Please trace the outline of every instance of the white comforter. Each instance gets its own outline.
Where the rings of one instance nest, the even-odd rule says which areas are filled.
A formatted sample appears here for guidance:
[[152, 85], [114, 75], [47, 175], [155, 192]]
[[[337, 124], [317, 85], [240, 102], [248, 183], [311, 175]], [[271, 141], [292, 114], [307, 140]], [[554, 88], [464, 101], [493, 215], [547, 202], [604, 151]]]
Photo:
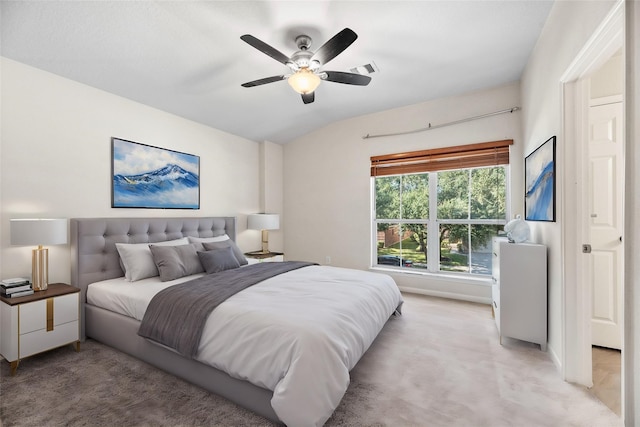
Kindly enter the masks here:
[[[393, 312], [402, 302], [402, 297], [393, 279], [389, 275], [325, 266], [311, 266], [286, 273], [267, 280], [238, 293], [216, 308], [207, 320], [201, 341], [197, 359], [239, 378], [273, 391], [272, 406], [281, 421], [290, 426], [319, 426], [325, 423], [338, 405], [349, 384], [349, 372], [368, 348]], [[117, 280], [90, 285], [87, 295], [88, 302], [141, 320], [147, 305], [157, 291], [180, 281], [161, 283], [155, 278], [133, 283]]]

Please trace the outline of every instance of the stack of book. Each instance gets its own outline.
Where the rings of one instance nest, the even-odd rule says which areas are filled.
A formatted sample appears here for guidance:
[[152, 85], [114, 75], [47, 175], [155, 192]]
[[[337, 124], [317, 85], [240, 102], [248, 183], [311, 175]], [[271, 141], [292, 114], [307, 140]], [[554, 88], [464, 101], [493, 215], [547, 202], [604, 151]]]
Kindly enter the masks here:
[[8, 298], [18, 297], [30, 295], [34, 293], [34, 291], [28, 279], [24, 278], [13, 278], [11, 279], [5, 279], [0, 281], [0, 296]]

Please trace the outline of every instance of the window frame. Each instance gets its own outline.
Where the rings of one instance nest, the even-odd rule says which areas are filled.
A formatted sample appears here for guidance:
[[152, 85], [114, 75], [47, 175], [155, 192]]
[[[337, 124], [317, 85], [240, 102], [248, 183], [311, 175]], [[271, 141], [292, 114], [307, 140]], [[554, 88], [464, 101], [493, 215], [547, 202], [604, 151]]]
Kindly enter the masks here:
[[[411, 173], [406, 173], [371, 176], [371, 210], [372, 220], [371, 224], [372, 230], [371, 259], [372, 268], [389, 269], [416, 274], [463, 277], [469, 279], [475, 279], [490, 280], [490, 276], [471, 272], [470, 264], [468, 272], [454, 272], [440, 269], [440, 245], [439, 232], [441, 224], [492, 225], [505, 225], [511, 216], [511, 195], [510, 163], [504, 164], [461, 168], [457, 169], [447, 169], [440, 171], [435, 171]], [[478, 169], [488, 167], [503, 167], [505, 172], [505, 219], [439, 219], [437, 210], [438, 196], [438, 173], [450, 170], [463, 170]], [[385, 218], [378, 219], [376, 209], [376, 179], [383, 177], [412, 175], [429, 174], [429, 218], [424, 219], [393, 219]], [[427, 270], [422, 270], [401, 266], [391, 266], [377, 263], [378, 252], [377, 241], [378, 223], [409, 224], [427, 224]], [[433, 239], [437, 240], [437, 244], [433, 244]], [[471, 194], [471, 187], [469, 187], [469, 197]]]

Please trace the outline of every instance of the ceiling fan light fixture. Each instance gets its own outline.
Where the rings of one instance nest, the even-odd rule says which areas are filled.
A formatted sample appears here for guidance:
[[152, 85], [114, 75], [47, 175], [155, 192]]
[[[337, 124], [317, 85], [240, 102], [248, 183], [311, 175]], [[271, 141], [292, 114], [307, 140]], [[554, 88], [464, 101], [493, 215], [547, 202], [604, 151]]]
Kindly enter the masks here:
[[303, 67], [288, 78], [288, 82], [291, 87], [297, 92], [304, 95], [314, 92], [319, 85], [321, 81], [320, 77], [317, 75], [307, 67]]

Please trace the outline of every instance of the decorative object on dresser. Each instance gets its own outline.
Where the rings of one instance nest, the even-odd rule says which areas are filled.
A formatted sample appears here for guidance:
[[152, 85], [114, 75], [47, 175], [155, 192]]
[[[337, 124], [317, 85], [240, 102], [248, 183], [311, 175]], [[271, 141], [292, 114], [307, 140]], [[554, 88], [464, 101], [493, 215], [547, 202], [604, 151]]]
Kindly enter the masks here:
[[21, 359], [59, 347], [70, 344], [75, 344], [75, 349], [79, 352], [80, 338], [80, 329], [79, 317], [80, 308], [80, 289], [61, 283], [50, 284], [48, 289], [31, 295], [15, 298], [7, 298], [0, 295], [0, 354], [11, 364], [11, 375], [15, 375]]
[[492, 282], [492, 310], [498, 330], [501, 344], [503, 337], [514, 338], [539, 344], [542, 351], [546, 351], [547, 339], [547, 251], [546, 246], [532, 243], [512, 243], [503, 237], [493, 237]]
[[529, 240], [530, 234], [530, 230], [529, 226], [526, 221], [522, 220], [520, 215], [516, 215], [515, 219], [508, 222], [504, 227], [504, 231], [506, 232], [508, 240], [513, 243], [520, 243], [525, 242]]
[[18, 246], [30, 246], [37, 245], [38, 247], [32, 251], [32, 286], [35, 291], [47, 290], [48, 281], [48, 249], [43, 247], [43, 245], [56, 245], [67, 244], [67, 219], [10, 219], [10, 225], [11, 245]]
[[525, 219], [535, 221], [544, 221], [555, 222], [555, 150], [556, 138], [554, 135], [537, 148], [525, 158]]
[[112, 208], [151, 208], [174, 209], [200, 209], [199, 156], [133, 142], [113, 137], [112, 142]]
[[262, 249], [259, 253], [266, 254], [270, 252], [268, 248], [268, 230], [279, 230], [279, 214], [273, 214], [261, 213], [259, 214], [252, 214], [248, 216], [248, 223], [247, 228], [257, 230], [261, 230], [262, 234]]

